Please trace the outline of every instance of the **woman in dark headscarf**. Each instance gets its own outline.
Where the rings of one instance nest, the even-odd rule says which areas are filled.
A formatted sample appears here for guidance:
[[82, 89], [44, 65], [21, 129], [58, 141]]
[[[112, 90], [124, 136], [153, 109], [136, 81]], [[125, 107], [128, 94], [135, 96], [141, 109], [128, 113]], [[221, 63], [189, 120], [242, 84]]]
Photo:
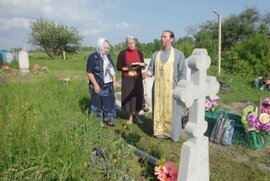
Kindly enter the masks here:
[[109, 53], [110, 49], [110, 45], [107, 39], [101, 38], [97, 42], [97, 51], [91, 54], [88, 59], [87, 64], [86, 70], [89, 80], [89, 91], [91, 96], [90, 111], [96, 115], [97, 117], [102, 119], [103, 125], [116, 126], [111, 122], [116, 118], [115, 99], [114, 91], [117, 86], [116, 80], [115, 69], [113, 61]]

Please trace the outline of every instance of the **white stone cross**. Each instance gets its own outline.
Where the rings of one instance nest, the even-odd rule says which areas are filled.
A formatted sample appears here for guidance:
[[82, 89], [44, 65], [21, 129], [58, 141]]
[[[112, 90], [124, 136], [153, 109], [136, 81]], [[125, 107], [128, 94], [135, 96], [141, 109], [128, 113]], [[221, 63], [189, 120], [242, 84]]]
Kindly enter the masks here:
[[208, 137], [204, 136], [204, 134], [207, 128], [207, 123], [205, 120], [205, 99], [208, 95], [212, 100], [215, 96], [219, 89], [219, 84], [215, 77], [207, 76], [207, 69], [210, 67], [211, 61], [206, 49], [194, 49], [191, 56], [187, 58], [189, 68], [191, 69], [191, 80], [181, 80], [176, 87], [173, 92], [173, 96], [179, 103], [184, 105], [189, 108], [189, 118], [188, 122], [185, 127], [185, 130], [189, 136], [187, 141], [183, 143], [181, 151], [180, 163], [178, 175], [178, 181], [209, 181], [209, 160]]

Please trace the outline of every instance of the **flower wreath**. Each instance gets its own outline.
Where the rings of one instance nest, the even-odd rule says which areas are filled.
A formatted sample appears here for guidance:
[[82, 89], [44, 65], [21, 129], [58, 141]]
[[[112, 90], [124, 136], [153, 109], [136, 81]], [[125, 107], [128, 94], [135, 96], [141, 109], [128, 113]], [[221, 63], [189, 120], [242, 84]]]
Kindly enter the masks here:
[[253, 131], [270, 133], [270, 98], [266, 98], [262, 103], [261, 106], [261, 110], [256, 110], [258, 109], [255, 105], [251, 104], [247, 105], [243, 108], [243, 114], [241, 120], [245, 127], [247, 131]]

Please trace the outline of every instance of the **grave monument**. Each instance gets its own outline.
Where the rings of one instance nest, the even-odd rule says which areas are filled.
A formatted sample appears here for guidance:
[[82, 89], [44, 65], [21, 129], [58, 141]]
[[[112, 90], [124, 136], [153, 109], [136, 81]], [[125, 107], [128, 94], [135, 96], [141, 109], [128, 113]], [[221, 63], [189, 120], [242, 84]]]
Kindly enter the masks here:
[[22, 50], [22, 51], [19, 52], [19, 66], [22, 73], [23, 74], [25, 74], [29, 73], [29, 61], [28, 54], [27, 52]]
[[207, 76], [207, 69], [210, 67], [211, 61], [206, 49], [194, 49], [191, 56], [186, 59], [188, 66], [191, 70], [190, 80], [181, 80], [173, 91], [173, 97], [177, 100], [179, 104], [184, 104], [189, 110], [189, 118], [188, 122], [185, 127], [185, 131], [188, 135], [188, 140], [183, 143], [181, 151], [180, 163], [178, 175], [178, 181], [209, 181], [209, 146], [208, 137], [204, 136], [204, 134], [207, 128], [207, 123], [205, 120], [205, 99], [207, 95], [211, 98], [214, 98], [219, 89], [219, 84], [215, 77]]

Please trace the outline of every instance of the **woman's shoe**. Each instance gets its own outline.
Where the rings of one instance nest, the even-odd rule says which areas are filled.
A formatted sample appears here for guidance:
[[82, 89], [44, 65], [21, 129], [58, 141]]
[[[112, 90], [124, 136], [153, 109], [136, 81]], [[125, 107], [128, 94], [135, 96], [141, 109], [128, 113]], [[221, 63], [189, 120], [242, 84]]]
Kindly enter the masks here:
[[139, 118], [136, 122], [138, 124], [143, 124], [143, 120], [142, 122]]
[[115, 127], [115, 124], [111, 123], [106, 123], [107, 126], [111, 127]]

